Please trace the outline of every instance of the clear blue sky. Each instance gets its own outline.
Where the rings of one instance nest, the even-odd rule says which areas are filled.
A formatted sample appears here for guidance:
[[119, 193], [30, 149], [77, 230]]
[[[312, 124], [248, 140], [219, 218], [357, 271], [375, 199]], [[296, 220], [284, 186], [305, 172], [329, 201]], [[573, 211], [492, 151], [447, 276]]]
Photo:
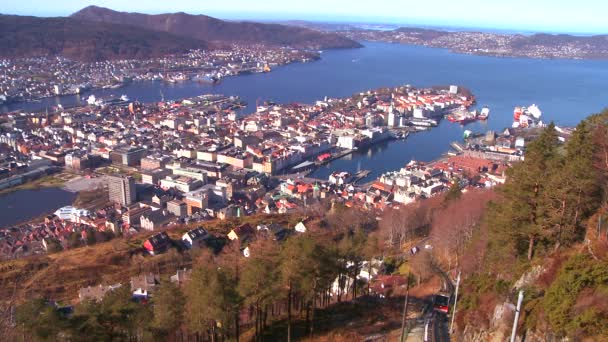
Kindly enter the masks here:
[[412, 0], [217, 0], [172, 0], [154, 1], [100, 0], [96, 1], [78, 0], [0, 0], [0, 13], [43, 16], [62, 16], [67, 15], [89, 5], [97, 5], [123, 11], [134, 11], [148, 13], [174, 12], [181, 11], [194, 14], [205, 14], [228, 19], [274, 20], [295, 19], [326, 21], [350, 21], [426, 25], [489, 28], [534, 31], [594, 33], [608, 33], [608, 1], [604, 0]]

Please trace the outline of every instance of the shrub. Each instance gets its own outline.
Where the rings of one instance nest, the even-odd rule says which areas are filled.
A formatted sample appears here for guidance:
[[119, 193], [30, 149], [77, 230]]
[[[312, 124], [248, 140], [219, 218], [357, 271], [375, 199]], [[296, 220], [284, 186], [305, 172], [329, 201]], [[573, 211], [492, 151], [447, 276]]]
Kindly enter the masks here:
[[604, 261], [596, 261], [585, 255], [577, 255], [568, 260], [559, 272], [556, 279], [547, 291], [543, 301], [548, 320], [555, 332], [562, 335], [574, 336], [580, 334], [586, 334], [591, 337], [603, 331], [603, 334], [608, 334], [608, 316], [599, 314], [594, 306], [602, 303], [589, 303], [584, 309], [579, 306], [579, 310], [575, 310], [576, 305], [582, 291], [597, 291], [604, 292], [608, 290], [608, 263]]

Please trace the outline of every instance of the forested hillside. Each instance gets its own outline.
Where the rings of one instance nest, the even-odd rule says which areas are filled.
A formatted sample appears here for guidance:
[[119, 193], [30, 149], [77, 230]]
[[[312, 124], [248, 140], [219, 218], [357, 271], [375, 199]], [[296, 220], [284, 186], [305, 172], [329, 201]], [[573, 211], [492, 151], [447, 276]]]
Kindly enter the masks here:
[[519, 330], [533, 341], [535, 337], [569, 337], [576, 340], [585, 339], [595, 340], [608, 337], [608, 269], [606, 211], [606, 178], [608, 171], [608, 110], [581, 121], [566, 145], [559, 142], [554, 125], [548, 126], [539, 138], [528, 146], [524, 162], [514, 165], [509, 171], [506, 184], [498, 189], [498, 198], [489, 205], [483, 219], [473, 235], [460, 266], [465, 275], [463, 297], [457, 319], [461, 332], [467, 327], [466, 339], [475, 336], [475, 331], [486, 338], [509, 334], [511, 322], [507, 319], [502, 324], [494, 311], [506, 301], [515, 303], [517, 290], [524, 290], [524, 308]]

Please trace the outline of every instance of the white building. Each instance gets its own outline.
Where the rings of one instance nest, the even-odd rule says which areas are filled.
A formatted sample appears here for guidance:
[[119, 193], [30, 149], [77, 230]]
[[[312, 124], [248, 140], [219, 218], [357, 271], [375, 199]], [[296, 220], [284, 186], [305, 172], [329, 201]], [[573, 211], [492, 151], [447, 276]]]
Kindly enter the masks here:
[[418, 107], [413, 110], [413, 117], [416, 118], [421, 119], [426, 118], [425, 115], [426, 114], [424, 109], [419, 107]]
[[201, 242], [208, 238], [209, 237], [209, 233], [203, 228], [197, 228], [187, 232], [182, 236], [182, 240], [184, 243], [188, 248], [199, 247]]
[[61, 208], [54, 212], [55, 215], [61, 219], [64, 220], [72, 221], [77, 220], [77, 218], [90, 216], [90, 212], [87, 210], [83, 209], [79, 209], [72, 206], [67, 206]]
[[347, 136], [342, 136], [338, 137], [337, 146], [340, 147], [348, 149], [355, 149], [356, 145], [356, 140], [354, 136], [346, 135]]
[[302, 233], [304, 233], [308, 230], [307, 229], [303, 222], [299, 222], [295, 227], [295, 231]]

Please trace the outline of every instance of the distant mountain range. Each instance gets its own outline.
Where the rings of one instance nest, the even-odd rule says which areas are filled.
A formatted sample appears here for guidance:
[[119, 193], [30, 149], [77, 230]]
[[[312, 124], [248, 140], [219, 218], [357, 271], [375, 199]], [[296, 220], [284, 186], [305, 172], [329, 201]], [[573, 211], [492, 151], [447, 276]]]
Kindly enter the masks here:
[[51, 18], [8, 15], [0, 15], [0, 57], [17, 58], [21, 57], [59, 55], [82, 61], [93, 61], [113, 59], [157, 57], [198, 48], [206, 49], [238, 44], [251, 45], [256, 44], [272, 47], [288, 46], [293, 48], [312, 49], [353, 48], [362, 47], [359, 43], [336, 33], [322, 32], [306, 28], [275, 24], [266, 24], [250, 22], [229, 22], [207, 16], [178, 13], [151, 15], [136, 13], [119, 12], [95, 6], [89, 6], [67, 17], [55, 17]]
[[353, 28], [337, 32], [353, 39], [364, 41], [378, 41], [446, 48], [459, 53], [505, 57], [552, 58], [579, 59], [608, 59], [608, 35], [584, 36], [577, 36], [565, 34], [551, 34], [539, 33], [530, 35], [483, 32], [449, 31], [409, 27], [404, 27], [393, 30], [372, 30]]
[[116, 24], [131, 25], [149, 30], [166, 32], [181, 36], [193, 38], [217, 44], [261, 44], [269, 46], [288, 46], [296, 48], [317, 49], [348, 48], [362, 47], [359, 43], [336, 33], [322, 32], [306, 28], [275, 24], [269, 24], [250, 22], [240, 22], [226, 21], [203, 15], [191, 15], [184, 12], [152, 15], [137, 13], [120, 12], [105, 8], [94, 6], [89, 6], [75, 13], [70, 17], [84, 20]]
[[152, 31], [130, 26], [84, 21], [79, 19], [60, 17], [52, 18], [6, 15], [0, 15], [0, 57], [17, 58], [21, 57], [59, 55], [77, 60], [90, 61], [125, 58], [146, 58], [182, 52], [197, 48], [208, 48], [208, 43], [192, 38], [179, 36], [163, 32]]

